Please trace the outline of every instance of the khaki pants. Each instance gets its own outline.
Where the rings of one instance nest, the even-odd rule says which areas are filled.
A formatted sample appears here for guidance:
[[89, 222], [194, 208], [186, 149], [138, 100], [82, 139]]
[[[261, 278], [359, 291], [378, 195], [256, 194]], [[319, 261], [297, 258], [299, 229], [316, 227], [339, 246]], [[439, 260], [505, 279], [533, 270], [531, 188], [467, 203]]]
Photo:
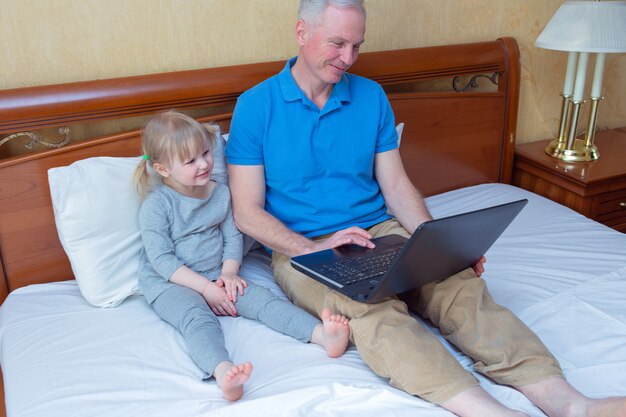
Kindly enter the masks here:
[[[277, 282], [295, 304], [318, 316], [325, 307], [350, 318], [351, 338], [363, 359], [375, 373], [390, 380], [390, 385], [434, 403], [444, 402], [469, 387], [478, 384], [476, 378], [462, 367], [433, 334], [427, 330], [409, 314], [409, 309], [428, 319], [441, 329], [443, 336], [475, 361], [474, 369], [501, 384], [519, 386], [562, 374], [559, 364], [533, 332], [508, 310], [494, 303], [486, 288], [485, 281], [476, 277], [471, 268], [438, 283], [429, 284], [402, 296], [402, 300], [392, 297], [375, 304], [367, 304], [355, 301], [323, 285], [293, 269], [288, 256], [274, 251], [272, 258], [272, 264]], [[389, 220], [369, 228], [369, 232], [375, 237], [391, 234], [409, 235], [396, 220]]]

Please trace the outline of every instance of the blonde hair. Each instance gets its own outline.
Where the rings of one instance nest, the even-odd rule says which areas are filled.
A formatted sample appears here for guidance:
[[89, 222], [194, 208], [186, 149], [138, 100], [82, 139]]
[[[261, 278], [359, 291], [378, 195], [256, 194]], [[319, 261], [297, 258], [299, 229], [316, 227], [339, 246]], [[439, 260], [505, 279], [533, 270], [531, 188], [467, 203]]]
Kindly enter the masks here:
[[157, 163], [169, 167], [176, 158], [181, 161], [188, 159], [195, 154], [202, 153], [207, 149], [212, 150], [219, 129], [213, 125], [204, 125], [192, 118], [179, 112], [170, 110], [157, 115], [148, 122], [142, 133], [142, 147], [143, 157], [135, 170], [133, 177], [135, 188], [139, 194], [143, 198], [147, 195], [150, 178], [148, 166]]

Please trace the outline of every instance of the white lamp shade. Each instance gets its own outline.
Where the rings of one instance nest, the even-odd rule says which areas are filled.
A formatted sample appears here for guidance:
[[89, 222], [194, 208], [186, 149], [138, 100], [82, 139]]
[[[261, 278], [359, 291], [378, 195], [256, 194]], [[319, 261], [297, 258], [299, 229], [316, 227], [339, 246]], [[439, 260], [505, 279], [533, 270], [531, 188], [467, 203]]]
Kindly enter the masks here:
[[564, 51], [602, 53], [611, 53], [626, 52], [626, 1], [610, 1], [566, 1], [557, 11], [536, 40], [535, 45], [541, 48]]

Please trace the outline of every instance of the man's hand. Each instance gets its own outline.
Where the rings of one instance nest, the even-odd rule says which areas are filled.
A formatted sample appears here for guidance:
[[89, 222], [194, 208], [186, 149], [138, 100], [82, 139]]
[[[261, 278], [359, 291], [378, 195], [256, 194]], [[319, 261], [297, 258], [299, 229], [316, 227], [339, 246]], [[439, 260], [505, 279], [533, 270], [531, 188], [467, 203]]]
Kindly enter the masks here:
[[310, 252], [321, 251], [319, 250], [330, 249], [349, 244], [354, 244], [368, 248], [373, 248], [376, 246], [370, 240], [372, 237], [370, 233], [359, 227], [353, 226], [336, 232], [327, 239], [316, 242], [314, 246]]
[[229, 301], [236, 302], [237, 294], [244, 296], [244, 289], [248, 286], [247, 282], [235, 273], [231, 272], [226, 272], [222, 271], [220, 278], [216, 282], [217, 286], [225, 288]]
[[486, 264], [486, 259], [483, 255], [476, 264], [472, 266], [475, 272], [477, 277], [480, 277], [485, 270], [484, 265], [485, 262]]
[[211, 309], [216, 315], [221, 316], [229, 315], [235, 317], [237, 316], [237, 312], [233, 302], [229, 298], [225, 289], [214, 282], [209, 282], [207, 286], [202, 290], [201, 294]]

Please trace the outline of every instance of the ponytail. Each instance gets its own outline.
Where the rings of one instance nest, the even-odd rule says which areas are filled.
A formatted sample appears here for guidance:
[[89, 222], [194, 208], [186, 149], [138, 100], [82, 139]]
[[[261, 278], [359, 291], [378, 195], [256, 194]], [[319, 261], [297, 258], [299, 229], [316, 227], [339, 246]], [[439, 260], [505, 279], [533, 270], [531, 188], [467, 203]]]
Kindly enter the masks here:
[[148, 189], [149, 183], [149, 173], [148, 169], [149, 159], [145, 153], [144, 156], [139, 163], [135, 169], [133, 176], [133, 183], [135, 189], [142, 199], [146, 197]]

